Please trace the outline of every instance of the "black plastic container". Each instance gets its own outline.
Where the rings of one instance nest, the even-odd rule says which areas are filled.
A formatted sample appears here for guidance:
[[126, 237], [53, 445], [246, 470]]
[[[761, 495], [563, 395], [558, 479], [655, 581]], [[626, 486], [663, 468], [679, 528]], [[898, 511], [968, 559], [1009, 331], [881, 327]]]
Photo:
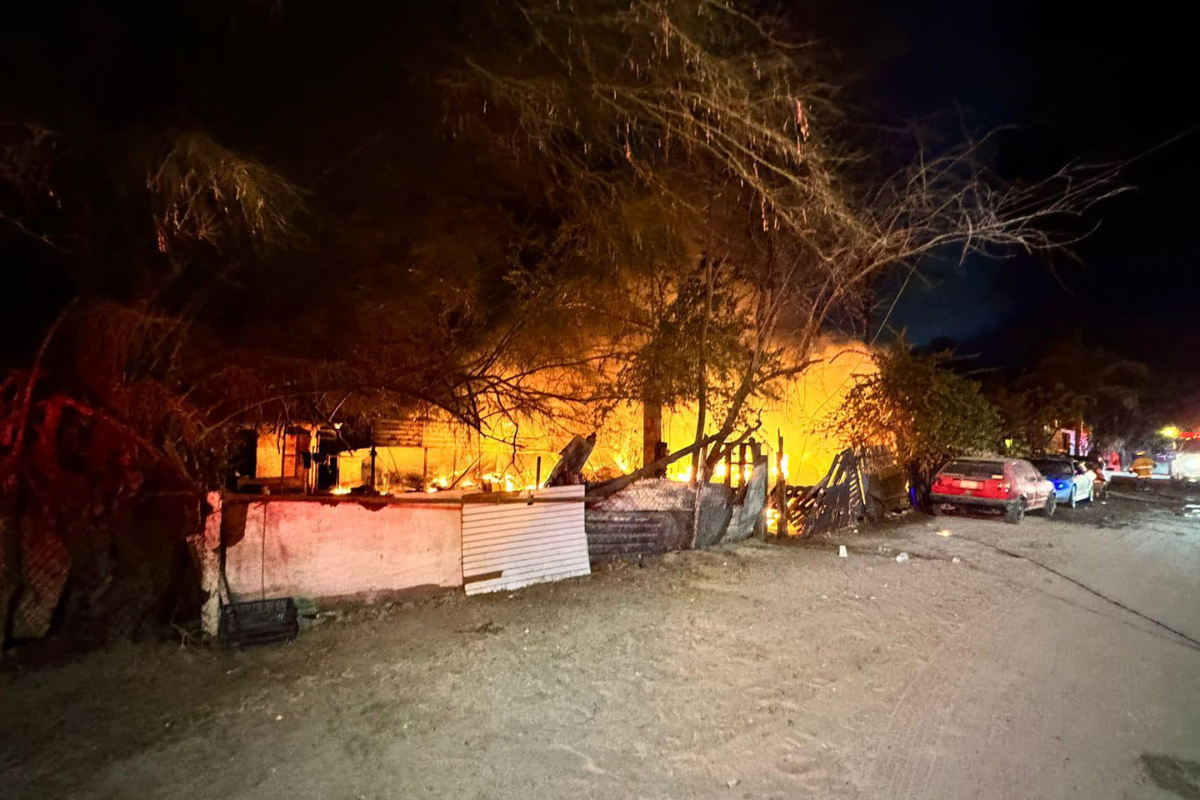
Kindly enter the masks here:
[[294, 639], [298, 632], [298, 622], [297, 607], [291, 597], [228, 604], [222, 606], [219, 624], [219, 638], [225, 644], [243, 647], [277, 643]]

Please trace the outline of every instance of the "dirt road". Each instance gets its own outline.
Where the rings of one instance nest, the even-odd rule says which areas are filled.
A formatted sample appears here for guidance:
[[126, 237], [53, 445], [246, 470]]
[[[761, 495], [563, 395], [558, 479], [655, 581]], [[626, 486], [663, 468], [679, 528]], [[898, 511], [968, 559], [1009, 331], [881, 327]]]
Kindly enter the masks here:
[[[928, 519], [808, 546], [753, 545], [727, 552], [689, 553], [603, 571], [589, 578], [502, 595], [351, 613], [319, 625], [290, 646], [239, 653], [160, 646], [125, 647], [63, 667], [0, 678], [0, 785], [6, 798], [535, 798], [581, 797], [1100, 798], [1200, 798], [1200, 647], [1186, 638], [1200, 639], [1200, 522], [1157, 509], [1108, 504], [1010, 526], [988, 520]], [[838, 542], [849, 544], [850, 558], [837, 558]]]

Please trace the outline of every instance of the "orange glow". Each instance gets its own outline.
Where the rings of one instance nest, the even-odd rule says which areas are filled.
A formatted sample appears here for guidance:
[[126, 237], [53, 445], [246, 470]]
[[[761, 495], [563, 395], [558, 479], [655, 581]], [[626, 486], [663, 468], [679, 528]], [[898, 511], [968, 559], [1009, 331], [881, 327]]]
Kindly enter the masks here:
[[[376, 447], [375, 486], [390, 494], [447, 489], [457, 479], [454, 488], [471, 491], [514, 491], [534, 488], [538, 482], [538, 460], [543, 483], [559, 460], [561, 451], [575, 434], [590, 434], [590, 422], [569, 411], [545, 419], [522, 419], [519, 425], [499, 419], [481, 435], [459, 424], [434, 420], [417, 423], [423, 446]], [[774, 387], [779, 399], [750, 405], [744, 412], [748, 420], [761, 420], [761, 428], [754, 434], [768, 463], [771, 482], [778, 480], [777, 454], [779, 434], [784, 436], [783, 474], [790, 484], [813, 485], [824, 475], [844, 443], [827, 439], [820, 430], [825, 418], [838, 406], [858, 376], [874, 373], [874, 363], [864, 344], [842, 344], [829, 341], [810, 357], [817, 362], [796, 380]], [[631, 472], [642, 465], [643, 418], [640, 406], [625, 403], [612, 410], [598, 427], [596, 445], [584, 469], [585, 480], [601, 481]], [[693, 407], [664, 408], [662, 437], [672, 451], [689, 445], [695, 437], [696, 415]], [[370, 450], [356, 450], [339, 456], [340, 495], [370, 481]], [[667, 478], [687, 482], [692, 481], [692, 457], [683, 457], [667, 467]], [[738, 469], [736, 449], [730, 483], [736, 486], [749, 479], [751, 465]], [[714, 465], [709, 481], [724, 483], [729, 468], [723, 460]], [[719, 416], [707, 428], [711, 434], [721, 422]]]

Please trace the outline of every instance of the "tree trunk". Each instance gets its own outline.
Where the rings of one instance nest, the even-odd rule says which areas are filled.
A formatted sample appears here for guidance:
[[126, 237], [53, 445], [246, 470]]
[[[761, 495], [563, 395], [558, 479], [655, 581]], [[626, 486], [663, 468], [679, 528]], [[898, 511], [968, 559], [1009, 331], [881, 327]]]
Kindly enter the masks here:
[[[697, 419], [695, 441], [699, 442], [703, 440], [705, 435], [707, 404], [707, 337], [712, 311], [714, 285], [714, 268], [710, 259], [705, 255], [704, 259], [705, 275], [705, 311], [701, 326], [699, 346], [697, 403]], [[704, 457], [703, 449], [698, 449], [692, 459], [692, 480], [698, 482]]]
[[661, 458], [660, 447], [662, 440], [662, 402], [648, 393], [642, 400], [643, 414], [643, 450], [642, 467], [648, 466]]

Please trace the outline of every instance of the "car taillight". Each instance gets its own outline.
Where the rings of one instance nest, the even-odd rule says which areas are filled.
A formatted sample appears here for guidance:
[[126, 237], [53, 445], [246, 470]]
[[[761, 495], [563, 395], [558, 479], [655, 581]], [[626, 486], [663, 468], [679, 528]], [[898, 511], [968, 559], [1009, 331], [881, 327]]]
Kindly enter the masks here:
[[1011, 484], [1006, 481], [1002, 481], [998, 483], [998, 488], [1001, 493], [1006, 495], [1011, 494]]

